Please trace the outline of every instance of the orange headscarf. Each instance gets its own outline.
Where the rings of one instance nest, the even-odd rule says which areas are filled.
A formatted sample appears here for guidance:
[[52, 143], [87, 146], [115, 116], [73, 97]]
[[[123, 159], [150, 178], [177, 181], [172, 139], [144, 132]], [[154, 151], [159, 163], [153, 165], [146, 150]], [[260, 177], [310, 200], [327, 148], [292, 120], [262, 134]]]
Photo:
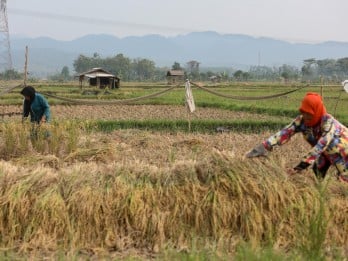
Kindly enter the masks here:
[[319, 123], [322, 116], [326, 114], [326, 109], [323, 103], [322, 97], [318, 94], [309, 92], [305, 96], [302, 101], [300, 108], [299, 107], [300, 112], [305, 112], [310, 114], [314, 116], [313, 117], [311, 121], [305, 124], [309, 126], [314, 126]]

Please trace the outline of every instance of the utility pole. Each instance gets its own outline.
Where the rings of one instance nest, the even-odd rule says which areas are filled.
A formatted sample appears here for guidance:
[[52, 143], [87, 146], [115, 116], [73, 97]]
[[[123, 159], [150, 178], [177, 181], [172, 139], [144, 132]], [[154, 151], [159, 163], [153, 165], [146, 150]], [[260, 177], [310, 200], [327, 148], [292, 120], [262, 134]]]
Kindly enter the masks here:
[[6, 0], [1, 0], [0, 5], [0, 71], [4, 71], [7, 70], [12, 69], [12, 60], [10, 46], [9, 30], [8, 25], [7, 11], [6, 4]]

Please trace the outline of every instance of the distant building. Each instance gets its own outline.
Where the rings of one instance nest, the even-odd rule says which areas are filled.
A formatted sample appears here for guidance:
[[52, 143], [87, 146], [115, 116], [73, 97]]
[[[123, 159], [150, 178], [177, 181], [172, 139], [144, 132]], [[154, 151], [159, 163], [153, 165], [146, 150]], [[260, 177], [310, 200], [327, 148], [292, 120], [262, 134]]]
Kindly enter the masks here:
[[184, 71], [180, 70], [169, 70], [166, 76], [168, 84], [174, 85], [172, 84], [178, 84], [184, 82], [185, 76], [185, 75]]
[[209, 79], [210, 81], [214, 83], [221, 82], [221, 76], [217, 75], [212, 75], [214, 76], [210, 76]]
[[194, 60], [190, 60], [192, 61], [187, 62], [187, 67], [189, 72], [192, 73], [199, 73], [199, 67], [200, 63]]
[[90, 86], [95, 86], [99, 88], [108, 88], [112, 89], [119, 88], [120, 86], [120, 78], [101, 68], [94, 68], [89, 71], [82, 73], [76, 76], [79, 78], [80, 88], [82, 88], [83, 81], [88, 81]]

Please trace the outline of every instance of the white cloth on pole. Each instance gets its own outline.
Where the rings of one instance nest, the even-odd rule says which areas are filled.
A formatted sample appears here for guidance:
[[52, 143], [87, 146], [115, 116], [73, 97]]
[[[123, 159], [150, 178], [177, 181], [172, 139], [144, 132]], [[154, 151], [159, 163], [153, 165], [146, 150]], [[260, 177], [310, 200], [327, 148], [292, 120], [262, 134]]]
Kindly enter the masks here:
[[348, 93], [348, 80], [346, 80], [342, 82], [343, 87], [346, 92]]
[[191, 113], [195, 111], [195, 106], [194, 99], [192, 94], [191, 85], [190, 87], [190, 82], [187, 80], [185, 84], [185, 92], [186, 104], [188, 108]]

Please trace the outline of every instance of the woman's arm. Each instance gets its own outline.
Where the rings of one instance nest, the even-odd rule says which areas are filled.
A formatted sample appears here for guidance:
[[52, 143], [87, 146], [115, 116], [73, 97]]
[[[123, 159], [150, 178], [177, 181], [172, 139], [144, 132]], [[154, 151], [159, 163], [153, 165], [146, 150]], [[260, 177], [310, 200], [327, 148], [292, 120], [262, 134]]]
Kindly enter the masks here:
[[302, 119], [301, 115], [299, 115], [288, 125], [281, 130], [264, 141], [263, 144], [267, 150], [271, 151], [274, 146], [279, 146], [284, 144], [288, 142], [295, 133], [299, 132], [299, 127], [301, 124], [301, 119]]

